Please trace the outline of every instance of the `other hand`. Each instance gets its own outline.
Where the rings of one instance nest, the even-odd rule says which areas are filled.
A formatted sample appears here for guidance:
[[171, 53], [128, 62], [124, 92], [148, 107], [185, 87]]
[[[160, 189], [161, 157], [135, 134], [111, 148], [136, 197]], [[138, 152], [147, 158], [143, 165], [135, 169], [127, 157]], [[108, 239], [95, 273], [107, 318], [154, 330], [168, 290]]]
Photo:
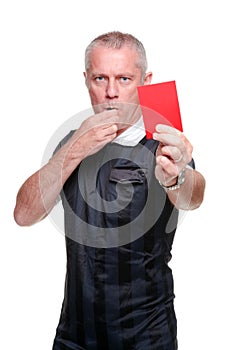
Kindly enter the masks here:
[[74, 154], [81, 153], [85, 157], [93, 154], [97, 152], [101, 149], [108, 143], [112, 141], [117, 135], [119, 121], [118, 110], [112, 110], [110, 111], [105, 111], [94, 115], [84, 120], [78, 130], [75, 132], [70, 141], [72, 147], [72, 151]]
[[186, 166], [190, 162], [192, 158], [192, 154], [193, 148], [191, 144], [184, 134], [178, 130], [172, 127], [162, 124], [156, 125], [156, 131], [153, 135], [153, 138], [159, 141], [160, 143], [156, 152], [156, 160], [155, 175], [158, 180], [165, 186], [171, 186], [175, 184], [179, 174]]

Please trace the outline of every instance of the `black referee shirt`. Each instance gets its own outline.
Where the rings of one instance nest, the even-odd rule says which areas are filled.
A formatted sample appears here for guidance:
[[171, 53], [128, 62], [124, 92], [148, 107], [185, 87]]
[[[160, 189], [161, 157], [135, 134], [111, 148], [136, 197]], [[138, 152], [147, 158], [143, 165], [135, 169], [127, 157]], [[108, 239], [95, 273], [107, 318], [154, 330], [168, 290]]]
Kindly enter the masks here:
[[79, 165], [66, 182], [61, 195], [65, 214], [65, 222], [67, 257], [67, 268], [64, 300], [52, 350], [69, 350], [73, 349], [98, 350], [177, 350], [176, 329], [176, 320], [173, 304], [174, 297], [172, 272], [168, 265], [171, 255], [171, 250], [177, 222], [178, 212], [169, 201], [165, 192], [154, 177], [155, 159], [154, 155], [159, 142], [145, 138], [136, 146], [132, 147], [111, 143], [96, 154], [87, 158]]

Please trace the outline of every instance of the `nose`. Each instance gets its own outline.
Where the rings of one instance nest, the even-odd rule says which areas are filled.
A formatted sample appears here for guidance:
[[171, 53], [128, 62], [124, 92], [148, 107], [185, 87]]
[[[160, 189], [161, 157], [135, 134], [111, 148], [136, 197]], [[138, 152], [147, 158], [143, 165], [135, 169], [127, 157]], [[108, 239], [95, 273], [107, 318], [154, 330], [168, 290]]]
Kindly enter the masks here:
[[119, 92], [118, 88], [117, 81], [114, 80], [116, 79], [109, 79], [108, 83], [106, 87], [106, 96], [108, 99], [112, 99], [120, 97], [119, 96]]

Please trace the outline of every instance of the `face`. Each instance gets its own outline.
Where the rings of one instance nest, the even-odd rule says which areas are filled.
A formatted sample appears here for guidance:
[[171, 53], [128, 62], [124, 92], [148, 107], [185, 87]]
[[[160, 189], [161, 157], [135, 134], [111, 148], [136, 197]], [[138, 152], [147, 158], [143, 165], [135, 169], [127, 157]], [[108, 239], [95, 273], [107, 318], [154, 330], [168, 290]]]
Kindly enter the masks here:
[[147, 73], [143, 79], [141, 69], [136, 66], [138, 58], [136, 50], [132, 48], [126, 47], [119, 49], [114, 49], [103, 47], [95, 47], [90, 54], [90, 67], [84, 74], [92, 105], [96, 113], [113, 108], [118, 110], [121, 120], [132, 124], [141, 114], [140, 110], [137, 90], [137, 86], [151, 83], [152, 73]]

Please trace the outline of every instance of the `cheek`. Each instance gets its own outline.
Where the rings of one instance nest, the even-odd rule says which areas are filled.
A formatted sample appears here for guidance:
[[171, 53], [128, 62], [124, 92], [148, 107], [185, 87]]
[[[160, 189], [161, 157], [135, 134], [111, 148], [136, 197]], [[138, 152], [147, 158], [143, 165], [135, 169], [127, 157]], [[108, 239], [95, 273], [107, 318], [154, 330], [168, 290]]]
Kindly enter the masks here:
[[125, 97], [126, 99], [125, 98], [126, 103], [128, 100], [128, 102], [138, 104], [139, 102], [138, 94], [137, 91], [137, 87], [135, 87], [135, 88], [129, 91], [126, 91]]
[[104, 99], [104, 94], [102, 90], [103, 89], [95, 89], [91, 88], [89, 89], [89, 93], [91, 100], [92, 104], [98, 104], [103, 103]]

